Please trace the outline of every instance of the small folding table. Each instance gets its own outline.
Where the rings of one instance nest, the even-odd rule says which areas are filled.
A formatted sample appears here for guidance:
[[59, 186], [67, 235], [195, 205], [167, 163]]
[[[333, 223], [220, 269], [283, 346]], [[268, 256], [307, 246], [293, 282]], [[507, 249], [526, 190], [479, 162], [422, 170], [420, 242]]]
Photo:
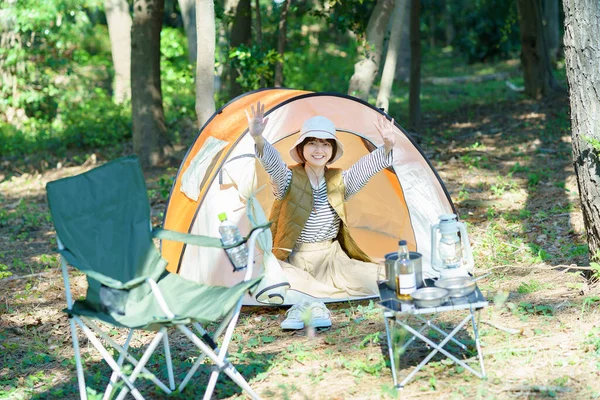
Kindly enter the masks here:
[[[385, 282], [379, 282], [379, 288], [381, 301], [377, 304], [384, 309], [384, 316], [391, 368], [395, 388], [402, 388], [439, 352], [443, 354], [456, 363], [480, 378], [485, 378], [485, 371], [475, 315], [477, 311], [489, 305], [479, 288], [467, 296], [456, 298], [451, 298], [445, 303], [437, 307], [422, 308], [416, 307], [410, 302], [405, 302], [397, 299], [394, 290], [388, 288]], [[403, 353], [417, 338], [432, 347], [430, 352], [399, 384], [395, 364], [395, 352]], [[454, 336], [470, 321], [473, 328], [476, 348], [480, 366], [479, 372], [444, 347], [451, 341], [465, 351], [468, 347]], [[469, 313], [448, 333], [432, 322], [441, 314], [450, 311], [461, 311]], [[395, 324], [412, 335], [399, 349], [394, 350], [391, 331]], [[425, 335], [432, 330], [444, 338], [438, 344]], [[411, 326], [410, 316], [414, 317], [415, 322], [421, 326]], [[426, 280], [426, 286], [434, 286], [434, 281]]]

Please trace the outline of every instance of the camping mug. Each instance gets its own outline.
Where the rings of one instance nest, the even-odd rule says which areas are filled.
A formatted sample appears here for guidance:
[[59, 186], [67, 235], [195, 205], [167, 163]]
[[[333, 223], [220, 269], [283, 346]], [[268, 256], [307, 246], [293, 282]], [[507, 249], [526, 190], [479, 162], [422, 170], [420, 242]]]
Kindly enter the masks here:
[[[394, 264], [398, 257], [397, 252], [393, 252], [385, 255], [385, 264], [386, 270], [387, 286], [395, 291], [396, 285], [396, 278], [394, 270]], [[413, 265], [415, 274], [416, 284], [417, 288], [423, 287], [422, 270], [422, 255], [417, 252], [410, 252], [410, 259]]]

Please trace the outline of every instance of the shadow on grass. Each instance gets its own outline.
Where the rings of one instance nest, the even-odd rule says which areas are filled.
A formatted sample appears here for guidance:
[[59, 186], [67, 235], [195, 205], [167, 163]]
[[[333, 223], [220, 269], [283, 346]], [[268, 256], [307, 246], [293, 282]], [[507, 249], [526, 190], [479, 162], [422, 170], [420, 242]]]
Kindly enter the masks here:
[[433, 157], [436, 168], [451, 175], [445, 182], [463, 220], [485, 231], [478, 244], [478, 252], [485, 255], [481, 268], [500, 265], [546, 263], [552, 265], [587, 263], [587, 247], [580, 227], [572, 225], [572, 214], [579, 204], [576, 193], [568, 189], [569, 178], [574, 176], [572, 165], [568, 111], [568, 97], [559, 93], [539, 103], [523, 98], [478, 106], [470, 106], [450, 118], [446, 115], [427, 123], [436, 130], [420, 137], [421, 143]]
[[[190, 399], [201, 398], [205, 392], [213, 364], [202, 364], [181, 393], [177, 391], [177, 387], [185, 377], [192, 365], [184, 353], [183, 358], [173, 357], [173, 364], [176, 389], [172, 394], [168, 395], [147, 378], [142, 375], [136, 381], [136, 386], [144, 397], [150, 399]], [[239, 373], [249, 382], [253, 379], [268, 371], [275, 354], [267, 353], [237, 354], [233, 353], [229, 357]], [[95, 399], [95, 395], [100, 399], [110, 379], [111, 369], [104, 361], [84, 362], [84, 372], [89, 399]], [[55, 385], [47, 384], [46, 388], [31, 395], [30, 399], [72, 399], [79, 398], [78, 385], [75, 369], [74, 361], [64, 359], [63, 363], [69, 363], [71, 372], [68, 380]], [[217, 398], [226, 398], [242, 394], [242, 389], [225, 374], [221, 373], [217, 382], [213, 396]], [[168, 377], [166, 367], [161, 356], [155, 352], [146, 367], [168, 386]], [[114, 399], [122, 387], [122, 382], [117, 384], [117, 390], [113, 391]], [[190, 351], [189, 354], [195, 356], [200, 352]]]
[[[390, 335], [393, 351], [394, 361], [398, 383], [400, 383], [413, 372], [415, 368], [429, 356], [435, 349], [420, 338], [416, 337], [396, 324], [391, 323]], [[444, 345], [443, 349], [462, 361], [466, 362], [477, 371], [479, 370], [479, 363], [475, 339], [471, 334], [463, 328], [458, 332]], [[433, 367], [438, 372], [446, 370], [450, 373], [461, 373], [466, 369], [456, 364], [443, 353], [437, 351], [418, 372], [410, 380], [417, 379], [427, 374], [426, 369]], [[434, 343], [439, 345], [453, 329], [454, 325], [445, 321], [433, 321], [445, 334], [430, 327], [424, 329], [421, 333]], [[392, 368], [390, 357], [388, 340], [382, 340], [380, 348], [388, 368]], [[424, 322], [415, 319], [407, 322], [412, 328], [418, 330], [424, 326]], [[460, 342], [463, 346], [458, 345], [456, 341]], [[471, 327], [471, 322], [465, 326]]]

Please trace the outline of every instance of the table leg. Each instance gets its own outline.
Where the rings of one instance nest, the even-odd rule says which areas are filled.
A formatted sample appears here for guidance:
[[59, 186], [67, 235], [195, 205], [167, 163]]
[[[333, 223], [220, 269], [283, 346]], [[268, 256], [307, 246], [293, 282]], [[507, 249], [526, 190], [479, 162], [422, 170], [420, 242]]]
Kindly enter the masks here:
[[480, 366], [482, 377], [486, 377], [486, 376], [483, 359], [483, 355], [481, 349], [478, 331], [477, 325], [475, 319], [475, 314], [473, 309], [471, 305], [470, 309], [471, 319], [474, 332], [476, 348], [480, 364]]
[[458, 331], [471, 319], [471, 314], [463, 319], [461, 323], [455, 327], [447, 337], [438, 344], [435, 343], [425, 336], [408, 325], [396, 320], [397, 323], [409, 332], [434, 348], [426, 358], [398, 385], [401, 387], [405, 386], [414, 376], [417, 372], [425, 366], [438, 351], [445, 355], [457, 364], [462, 366], [480, 378], [484, 377], [481, 374], [465, 363], [447, 351], [443, 348]]
[[[432, 322], [433, 318], [431, 319], [426, 319], [422, 317], [419, 315], [415, 315], [415, 318], [416, 317], [436, 331], [446, 337], [449, 335]], [[459, 341], [453, 338], [449, 339], [464, 350], [467, 350], [467, 346], [462, 343]]]
[[[398, 385], [396, 367], [396, 359], [394, 349], [395, 347], [393, 341], [392, 334], [393, 324], [390, 326], [388, 319], [393, 320], [393, 315], [387, 316], [384, 315], [384, 319], [386, 330], [386, 334], [388, 346], [388, 350], [390, 359], [390, 364], [392, 371], [393, 382], [395, 387], [402, 387]], [[404, 353], [410, 344], [416, 340], [416, 336], [413, 334], [402, 346], [401, 348], [396, 351], [399, 356]], [[419, 329], [418, 332], [420, 334], [428, 327], [425, 325]], [[399, 363], [399, 357], [398, 360]]]
[[394, 356], [393, 351], [392, 341], [389, 323], [387, 320], [393, 318], [393, 315], [389, 315], [386, 313], [384, 313], [384, 320], [386, 331], [386, 336], [388, 345], [388, 349], [392, 374], [394, 386], [397, 386], [397, 376], [396, 372]]

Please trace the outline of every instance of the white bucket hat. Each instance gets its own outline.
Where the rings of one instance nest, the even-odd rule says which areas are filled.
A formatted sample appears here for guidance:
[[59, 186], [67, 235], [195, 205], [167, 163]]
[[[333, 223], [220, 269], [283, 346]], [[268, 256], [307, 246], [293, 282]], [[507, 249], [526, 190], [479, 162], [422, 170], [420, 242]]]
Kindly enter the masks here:
[[334, 123], [325, 117], [321, 116], [315, 116], [305, 121], [301, 129], [299, 137], [293, 146], [290, 150], [290, 155], [296, 162], [300, 163], [304, 162], [298, 153], [297, 146], [308, 137], [322, 139], [331, 139], [335, 140], [337, 144], [337, 148], [336, 152], [331, 160], [328, 164], [332, 163], [339, 159], [343, 154], [343, 146], [341, 141], [336, 136], [336, 129]]

